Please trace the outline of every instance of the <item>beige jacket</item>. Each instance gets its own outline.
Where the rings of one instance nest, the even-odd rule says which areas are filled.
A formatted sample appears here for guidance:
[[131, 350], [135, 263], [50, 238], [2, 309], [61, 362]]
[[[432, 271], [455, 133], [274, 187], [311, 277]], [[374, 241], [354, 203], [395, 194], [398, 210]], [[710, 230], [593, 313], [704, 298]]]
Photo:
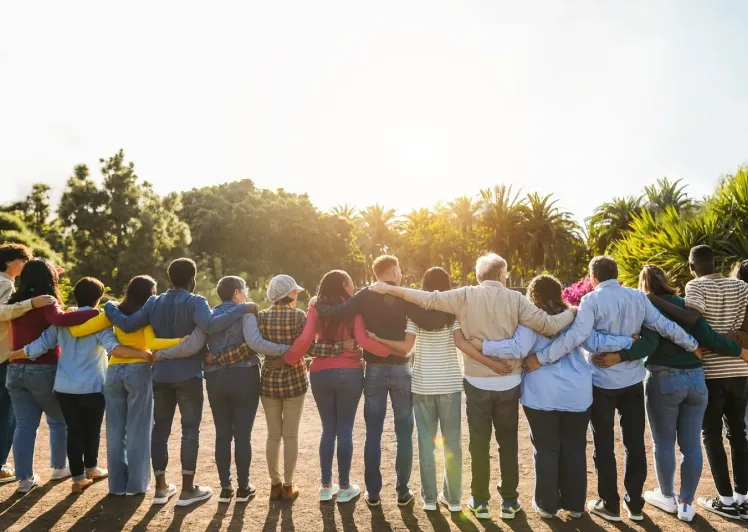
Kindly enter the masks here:
[[[485, 281], [481, 285], [464, 287], [444, 292], [431, 292], [423, 306], [429, 310], [438, 310], [454, 314], [459, 322], [466, 338], [497, 340], [507, 339], [512, 337], [518, 325], [523, 325], [545, 336], [553, 336], [573, 322], [574, 314], [570, 311], [552, 316], [539, 309], [520, 293], [506, 288], [499, 281]], [[464, 355], [464, 375], [471, 377], [499, 377], [492, 370]], [[513, 373], [517, 374], [522, 372], [522, 361], [515, 360]]]
[[14, 291], [14, 284], [10, 277], [4, 272], [0, 272], [0, 363], [7, 362], [11, 348], [11, 325], [10, 321], [25, 314], [33, 308], [30, 299], [14, 304], [7, 304], [8, 300]]

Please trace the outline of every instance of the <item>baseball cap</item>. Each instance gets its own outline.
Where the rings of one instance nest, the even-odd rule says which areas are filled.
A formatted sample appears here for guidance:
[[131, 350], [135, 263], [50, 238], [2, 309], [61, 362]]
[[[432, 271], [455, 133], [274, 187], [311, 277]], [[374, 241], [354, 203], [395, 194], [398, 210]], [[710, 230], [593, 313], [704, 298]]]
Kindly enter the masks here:
[[267, 296], [270, 301], [275, 302], [280, 300], [290, 295], [294, 291], [304, 291], [304, 288], [300, 287], [292, 277], [287, 275], [279, 275], [272, 278], [269, 283], [267, 290]]

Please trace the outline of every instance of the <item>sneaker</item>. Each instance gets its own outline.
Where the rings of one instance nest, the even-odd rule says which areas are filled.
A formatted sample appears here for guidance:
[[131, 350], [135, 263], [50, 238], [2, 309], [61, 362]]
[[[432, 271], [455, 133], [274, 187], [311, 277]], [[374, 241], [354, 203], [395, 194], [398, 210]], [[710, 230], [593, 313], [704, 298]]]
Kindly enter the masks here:
[[39, 486], [40, 480], [38, 475], [34, 474], [31, 478], [21, 480], [18, 487], [17, 491], [21, 493], [27, 493]]
[[738, 504], [738, 508], [741, 520], [748, 520], [748, 501]]
[[218, 499], [218, 503], [222, 503], [226, 504], [230, 503], [235, 494], [233, 487], [229, 487], [227, 488], [222, 488]]
[[426, 511], [437, 511], [438, 509], [437, 504], [433, 502], [425, 502], [424, 500], [423, 505], [423, 510]]
[[678, 504], [677, 515], [678, 519], [685, 522], [690, 522], [694, 519], [696, 512], [694, 506], [690, 504], [684, 502]]
[[319, 488], [319, 496], [321, 502], [326, 502], [332, 500], [333, 497], [338, 494], [340, 490], [338, 484], [332, 484], [332, 486], [328, 487], [323, 486]]
[[180, 495], [175, 506], [184, 507], [206, 500], [212, 496], [213, 492], [212, 488], [208, 487], [203, 487], [198, 485], [194, 485], [192, 490], [188, 492], [183, 491]]
[[397, 501], [398, 506], [403, 507], [408, 506], [414, 499], [414, 495], [412, 491], [413, 490], [408, 490], [408, 492], [402, 495], [399, 495]]
[[633, 511], [630, 507], [630, 503], [628, 495], [624, 497], [623, 505], [627, 512], [629, 519], [636, 521], [643, 521], [644, 517], [641, 509], [637, 511]]
[[618, 522], [623, 521], [618, 513], [614, 513], [605, 507], [604, 502], [601, 498], [597, 500], [592, 500], [588, 502], [587, 507], [589, 512], [605, 519], [612, 522]]
[[86, 477], [94, 481], [105, 479], [108, 477], [108, 469], [97, 467], [92, 470], [86, 472]]
[[84, 479], [72, 482], [71, 493], [78, 494], [82, 493], [95, 482], [88, 478], [82, 478]]
[[447, 507], [450, 512], [454, 513], [458, 513], [462, 511], [461, 504], [450, 504], [443, 492], [439, 494], [439, 498], [438, 496], [439, 503]]
[[678, 513], [678, 504], [677, 499], [673, 496], [663, 496], [659, 488], [652, 491], [646, 491], [644, 494], [644, 498], [647, 503], [667, 513]]
[[0, 469], [0, 484], [10, 483], [15, 481], [16, 479], [14, 470], [9, 465], [5, 464]]
[[366, 504], [370, 507], [377, 507], [381, 505], [381, 499], [377, 496], [373, 496], [366, 492], [365, 495], [365, 500]]
[[711, 498], [699, 498], [697, 502], [699, 506], [708, 511], [729, 519], [740, 519], [740, 512], [737, 504], [735, 502], [731, 505], [726, 505], [722, 503], [719, 497], [715, 497]]
[[522, 509], [519, 500], [514, 501], [516, 502], [511, 503], [507, 501], [503, 501], [501, 505], [501, 515], [502, 519], [513, 519], [518, 512], [522, 511]]
[[249, 484], [247, 488], [238, 488], [236, 495], [236, 503], [245, 503], [247, 502], [256, 495], [256, 489], [253, 485]]
[[585, 512], [568, 511], [569, 516], [575, 519], [581, 519], [584, 515]]
[[347, 489], [342, 489], [338, 492], [337, 497], [337, 503], [345, 503], [350, 501], [354, 499], [360, 495], [361, 491], [360, 486], [350, 483]]
[[468, 501], [468, 507], [473, 514], [479, 519], [490, 519], [490, 516], [488, 503], [476, 503], [473, 497], [470, 497]]
[[174, 484], [170, 484], [164, 489], [156, 489], [152, 503], [154, 505], [163, 505], [167, 503], [171, 497], [177, 494], [177, 489]]
[[63, 480], [72, 476], [69, 468], [70, 467], [66, 466], [62, 468], [52, 468], [52, 472], [49, 480], [56, 481]]
[[532, 506], [533, 508], [540, 517], [544, 519], [551, 519], [553, 518], [557, 515], [554, 513], [547, 512], [541, 509], [537, 504], [533, 498]]

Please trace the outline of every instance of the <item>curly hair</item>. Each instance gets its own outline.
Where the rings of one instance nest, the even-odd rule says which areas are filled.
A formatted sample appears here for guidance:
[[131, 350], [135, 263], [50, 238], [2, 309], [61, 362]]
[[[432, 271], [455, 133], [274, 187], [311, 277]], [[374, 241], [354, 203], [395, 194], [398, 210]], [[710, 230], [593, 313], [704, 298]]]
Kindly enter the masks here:
[[546, 312], [551, 315], [559, 314], [568, 308], [567, 303], [563, 300], [562, 293], [562, 284], [557, 278], [551, 275], [543, 274], [532, 279], [527, 288], [526, 297], [537, 306]]

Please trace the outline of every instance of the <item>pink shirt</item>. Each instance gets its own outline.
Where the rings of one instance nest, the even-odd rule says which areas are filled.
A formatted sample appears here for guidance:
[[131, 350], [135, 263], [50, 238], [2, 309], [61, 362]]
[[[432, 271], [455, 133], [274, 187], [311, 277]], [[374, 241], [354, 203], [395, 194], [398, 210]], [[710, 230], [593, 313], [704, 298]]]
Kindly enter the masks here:
[[[353, 337], [348, 324], [340, 322], [334, 338], [325, 338], [318, 312], [312, 306], [308, 312], [304, 329], [284, 357], [286, 363], [293, 364], [300, 360], [309, 349], [315, 340], [324, 341], [343, 341], [353, 338], [365, 350], [381, 357], [387, 357], [391, 351], [383, 345], [369, 338], [366, 334], [366, 330], [362, 315], [357, 315], [354, 320]], [[313, 357], [310, 367], [310, 371], [315, 372], [330, 369], [354, 369], [363, 367], [361, 350], [351, 351], [337, 356], [323, 357]]]

